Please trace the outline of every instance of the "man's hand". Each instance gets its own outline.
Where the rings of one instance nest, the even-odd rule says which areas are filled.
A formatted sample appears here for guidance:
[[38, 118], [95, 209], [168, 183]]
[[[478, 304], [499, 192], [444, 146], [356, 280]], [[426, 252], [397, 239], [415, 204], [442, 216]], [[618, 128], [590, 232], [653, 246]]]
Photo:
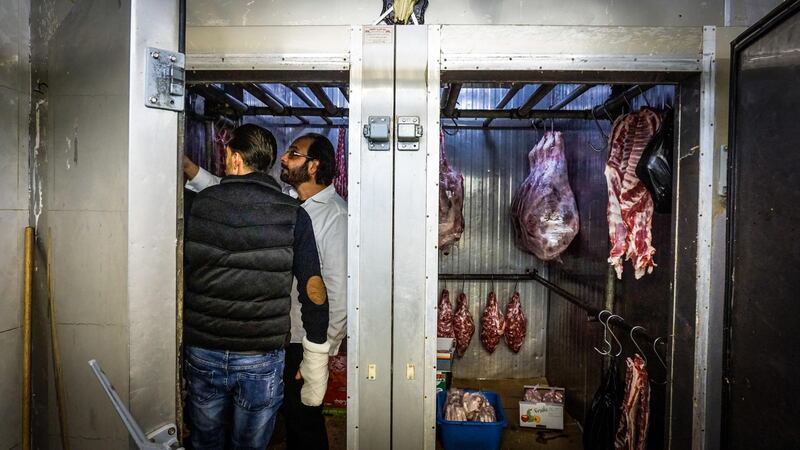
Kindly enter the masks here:
[[199, 170], [199, 166], [193, 162], [185, 155], [183, 157], [183, 170], [185, 175], [188, 180], [192, 180], [198, 174]]
[[298, 369], [294, 378], [299, 381], [300, 380], [302, 380], [302, 375], [300, 370]]

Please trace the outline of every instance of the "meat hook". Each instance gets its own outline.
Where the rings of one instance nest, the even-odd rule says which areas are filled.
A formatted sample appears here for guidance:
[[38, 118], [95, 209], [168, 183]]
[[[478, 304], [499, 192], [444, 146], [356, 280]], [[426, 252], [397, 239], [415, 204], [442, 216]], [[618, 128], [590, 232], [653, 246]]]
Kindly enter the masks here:
[[636, 341], [633, 335], [636, 330], [639, 329], [646, 331], [646, 328], [645, 328], [641, 326], [635, 326], [631, 329], [630, 334], [630, 338], [633, 343], [638, 350], [643, 359], [645, 368], [647, 365], [647, 360], [645, 352], [643, 351]]
[[619, 347], [619, 351], [614, 355], [612, 356], [618, 357], [622, 354], [623, 348], [621, 343], [614, 333], [610, 326], [610, 321], [615, 317], [619, 318], [620, 320], [624, 322], [624, 319], [620, 316], [616, 314], [613, 314], [606, 319], [606, 324], [609, 324], [608, 328], [609, 332], [616, 342]]
[[[659, 340], [663, 338], [657, 336], [653, 342], [653, 347], [654, 353], [656, 357], [666, 371], [668, 371], [668, 368], [665, 362], [661, 357], [660, 354], [656, 348]], [[655, 381], [651, 379], [650, 381], [654, 384], [661, 385], [667, 385], [667, 378], [665, 375], [665, 380], [662, 382]]]
[[601, 135], [603, 136], [605, 144], [603, 147], [598, 148], [593, 145], [591, 139], [587, 141], [589, 145], [592, 150], [598, 153], [602, 152], [606, 149], [609, 137], [605, 133], [599, 123], [595, 115], [594, 110], [591, 110], [592, 117]]
[[608, 350], [602, 351], [596, 347], [593, 347], [595, 351], [597, 351], [601, 355], [606, 356], [610, 355], [612, 347], [611, 343], [608, 339], [608, 324], [602, 321], [602, 314], [604, 313], [613, 314], [607, 310], [602, 310], [596, 316], [599, 322], [603, 325], [604, 329], [603, 336], [603, 340], [604, 344], [608, 346]]

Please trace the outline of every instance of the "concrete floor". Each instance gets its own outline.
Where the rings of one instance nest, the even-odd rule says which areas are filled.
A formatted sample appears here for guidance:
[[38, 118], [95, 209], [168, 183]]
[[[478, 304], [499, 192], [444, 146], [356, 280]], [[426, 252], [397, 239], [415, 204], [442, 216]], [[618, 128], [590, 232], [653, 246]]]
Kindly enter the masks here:
[[[329, 442], [329, 450], [342, 450], [346, 449], [346, 417], [343, 411], [338, 410], [333, 413], [325, 415], [326, 424]], [[282, 415], [278, 415], [274, 433], [267, 450], [286, 450], [285, 433], [285, 427]]]
[[[503, 433], [501, 449], [506, 450], [526, 449], [557, 450], [582, 450], [582, 432], [577, 422], [565, 413], [563, 431], [536, 430], [519, 426], [519, 410], [518, 403], [522, 397], [522, 386], [527, 385], [547, 385], [546, 379], [540, 378], [489, 380], [467, 379], [453, 378], [452, 387], [485, 390], [499, 393], [507, 419], [509, 424]], [[437, 449], [442, 449], [441, 443], [437, 442]]]
[[[544, 378], [492, 380], [460, 379], [456, 377], [453, 381], [453, 387], [488, 390], [499, 394], [509, 423], [503, 434], [501, 449], [506, 450], [524, 449], [529, 450], [582, 450], [582, 433], [578, 423], [565, 413], [564, 431], [545, 431], [519, 427], [518, 416], [518, 403], [522, 396], [522, 385], [548, 384]], [[325, 415], [329, 439], [330, 450], [342, 450], [346, 448], [346, 418], [344, 414], [340, 413], [333, 415]], [[274, 434], [268, 450], [286, 450], [283, 418], [279, 414]], [[441, 443], [437, 441], [437, 449], [443, 449]]]

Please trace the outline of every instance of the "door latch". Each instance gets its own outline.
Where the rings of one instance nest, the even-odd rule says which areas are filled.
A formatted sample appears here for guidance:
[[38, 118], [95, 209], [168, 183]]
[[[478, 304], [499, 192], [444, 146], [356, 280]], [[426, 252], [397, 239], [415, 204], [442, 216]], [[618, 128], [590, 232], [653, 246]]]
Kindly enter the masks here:
[[185, 79], [185, 54], [154, 48], [147, 48], [145, 82], [145, 107], [178, 111], [184, 111]]
[[374, 151], [388, 151], [390, 148], [390, 126], [391, 118], [387, 116], [369, 116], [368, 125], [364, 125], [363, 130], [363, 135], [368, 141], [368, 149]]
[[423, 134], [423, 129], [419, 117], [413, 116], [402, 116], [398, 118], [397, 128], [398, 150], [413, 151], [419, 150], [419, 141]]

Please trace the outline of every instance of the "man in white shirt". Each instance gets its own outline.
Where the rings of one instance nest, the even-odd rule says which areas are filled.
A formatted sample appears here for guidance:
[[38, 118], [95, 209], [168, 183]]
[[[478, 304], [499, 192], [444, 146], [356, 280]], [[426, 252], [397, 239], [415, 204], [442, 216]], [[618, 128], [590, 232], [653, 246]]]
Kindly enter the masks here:
[[[327, 288], [329, 311], [328, 340], [330, 344], [330, 355], [336, 355], [346, 334], [347, 203], [335, 192], [332, 182], [336, 175], [335, 152], [332, 144], [326, 137], [314, 132], [298, 137], [281, 157], [281, 180], [293, 187], [288, 194], [298, 198], [311, 218], [319, 255], [323, 280]], [[299, 449], [308, 450], [328, 448], [327, 434], [321, 406], [313, 407], [302, 404], [300, 397], [300, 390], [303, 384], [299, 368], [302, 357], [302, 341], [305, 334], [301, 318], [301, 303], [294, 297], [291, 306], [291, 343], [286, 349], [284, 380], [285, 386], [284, 402], [282, 407], [287, 429], [287, 450]], [[219, 178], [200, 168], [184, 157], [184, 170], [188, 179], [186, 187], [196, 192], [219, 182]], [[292, 295], [296, 296], [297, 289], [292, 288]]]

